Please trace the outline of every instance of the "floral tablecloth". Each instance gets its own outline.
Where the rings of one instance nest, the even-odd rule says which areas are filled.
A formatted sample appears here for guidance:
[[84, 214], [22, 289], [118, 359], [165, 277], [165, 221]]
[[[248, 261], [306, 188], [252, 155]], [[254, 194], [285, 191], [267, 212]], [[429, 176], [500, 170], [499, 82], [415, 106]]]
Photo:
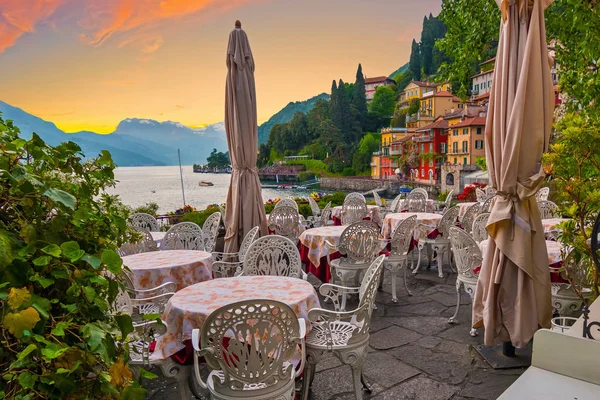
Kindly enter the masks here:
[[426, 237], [437, 229], [437, 225], [443, 216], [441, 215], [433, 213], [403, 212], [405, 213], [394, 213], [386, 215], [383, 223], [382, 232], [383, 236], [387, 239], [390, 239], [392, 234], [400, 223], [409, 217], [415, 215], [417, 216], [417, 227], [414, 233], [414, 239], [418, 241], [420, 239]]
[[268, 299], [280, 301], [290, 306], [299, 318], [304, 318], [308, 323], [308, 311], [313, 308], [320, 307], [318, 296], [311, 284], [300, 279], [295, 278], [272, 276], [243, 276], [232, 278], [224, 278], [207, 281], [188, 287], [176, 293], [167, 303], [163, 318], [167, 325], [167, 333], [157, 339], [156, 346], [151, 358], [156, 359], [163, 359], [172, 355], [186, 347], [184, 342], [191, 339], [192, 329], [201, 328], [203, 323], [212, 312], [225, 305], [240, 301], [254, 299]]
[[[382, 219], [381, 221], [380, 207], [376, 205], [367, 205], [368, 210], [370, 219], [376, 224], [381, 225]], [[341, 221], [342, 206], [337, 206], [332, 208], [331, 217], [334, 221], [337, 219]]]
[[122, 257], [124, 265], [130, 268], [134, 277], [134, 286], [138, 289], [150, 289], [168, 282], [174, 282], [177, 286], [177, 291], [194, 284], [212, 279], [212, 271], [211, 267], [213, 262], [211, 253], [202, 251], [182, 250], [163, 250], [136, 254]]
[[164, 238], [166, 234], [166, 232], [150, 232], [151, 235], [153, 239], [157, 245], [157, 247], [160, 247]]
[[463, 203], [458, 203], [459, 211], [459, 221], [463, 217], [469, 207], [475, 204], [477, 204], [477, 202], [465, 202]]
[[545, 234], [549, 233], [554, 230], [557, 229], [559, 224], [566, 221], [570, 220], [566, 218], [551, 218], [549, 219], [542, 219], [542, 223], [544, 230]]
[[[561, 256], [562, 244], [559, 242], [546, 240], [546, 244], [548, 256], [548, 263], [550, 267], [555, 264], [562, 263], [562, 254]], [[483, 256], [488, 247], [489, 238], [479, 243], [479, 247]]]
[[326, 240], [338, 247], [342, 232], [348, 227], [346, 226], [328, 226], [326, 227], [321, 227], [309, 229], [303, 232], [299, 237], [300, 243], [308, 249], [308, 258], [313, 265], [318, 266], [320, 259], [328, 254], [328, 249], [325, 244]]
[[[435, 211], [436, 207], [435, 201], [432, 199], [427, 199], [426, 202], [426, 211], [430, 213], [432, 213]], [[405, 200], [401, 200], [400, 211], [406, 211], [408, 208], [406, 206]]]

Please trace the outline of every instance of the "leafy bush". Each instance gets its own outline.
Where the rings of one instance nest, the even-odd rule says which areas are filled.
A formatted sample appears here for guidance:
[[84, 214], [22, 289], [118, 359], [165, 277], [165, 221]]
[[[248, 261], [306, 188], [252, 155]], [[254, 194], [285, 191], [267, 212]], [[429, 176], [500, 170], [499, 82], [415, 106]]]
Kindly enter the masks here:
[[303, 171], [299, 173], [299, 180], [302, 181], [306, 181], [315, 179], [315, 175], [313, 172], [307, 171]]
[[199, 226], [202, 227], [205, 221], [209, 216], [215, 212], [219, 212], [221, 210], [216, 206], [208, 206], [205, 210], [201, 211], [197, 211], [189, 212], [185, 213], [181, 219], [182, 222], [191, 222], [195, 223]]
[[327, 203], [331, 202], [333, 207], [342, 205], [346, 196], [346, 193], [342, 192], [334, 192], [336, 193], [326, 195], [320, 198], [319, 205], [322, 209]]
[[443, 202], [446, 200], [449, 193], [450, 192], [446, 190], [439, 193], [437, 197], [437, 200]]
[[159, 207], [157, 203], [153, 202], [149, 202], [142, 206], [138, 207], [133, 210], [133, 213], [144, 213], [149, 214], [156, 217], [158, 215], [158, 211]]
[[342, 175], [345, 176], [355, 176], [355, 172], [353, 168], [351, 167], [345, 167], [342, 172]]
[[91, 161], [82, 161], [81, 147], [70, 141], [54, 147], [49, 146], [35, 133], [30, 140], [20, 139], [18, 128], [0, 118], [0, 280], [0, 298], [2, 312], [0, 360], [4, 376], [0, 384], [0, 398], [21, 399], [74, 399], [143, 398], [146, 391], [133, 381], [132, 374], [127, 364], [128, 355], [122, 339], [133, 329], [131, 317], [114, 314], [111, 307], [121, 285], [105, 273], [117, 275], [122, 272], [122, 261], [115, 250], [125, 241], [133, 238], [125, 223], [130, 210], [121, 204], [116, 197], [107, 195], [104, 189], [115, 184], [113, 171], [115, 166], [107, 150]]

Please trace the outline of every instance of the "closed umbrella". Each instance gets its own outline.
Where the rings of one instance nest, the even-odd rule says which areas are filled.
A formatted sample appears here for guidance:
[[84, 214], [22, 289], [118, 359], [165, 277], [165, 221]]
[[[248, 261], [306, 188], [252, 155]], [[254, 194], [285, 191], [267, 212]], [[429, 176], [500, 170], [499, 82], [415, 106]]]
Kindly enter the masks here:
[[485, 327], [484, 341], [487, 346], [492, 346], [496, 337], [517, 347], [525, 347], [539, 327], [549, 327], [552, 315], [549, 270], [543, 229], [535, 195], [545, 176], [541, 164], [542, 153], [547, 151], [554, 109], [553, 88], [549, 67], [544, 18], [544, 11], [553, 0], [495, 0], [502, 11], [500, 35], [485, 132], [486, 154], [490, 184], [499, 191], [493, 202], [487, 229], [490, 235], [490, 241], [479, 276], [473, 307], [473, 327]]
[[267, 234], [266, 219], [258, 174], [256, 168], [258, 145], [256, 92], [254, 74], [255, 65], [247, 35], [241, 28], [241, 23], [236, 20], [236, 28], [230, 33], [226, 61], [228, 69], [226, 84], [225, 119], [225, 126], [232, 167], [232, 174], [227, 199], [225, 223], [226, 227], [225, 246], [225, 252], [237, 252], [239, 248], [240, 238], [255, 226], [259, 226], [262, 234]]

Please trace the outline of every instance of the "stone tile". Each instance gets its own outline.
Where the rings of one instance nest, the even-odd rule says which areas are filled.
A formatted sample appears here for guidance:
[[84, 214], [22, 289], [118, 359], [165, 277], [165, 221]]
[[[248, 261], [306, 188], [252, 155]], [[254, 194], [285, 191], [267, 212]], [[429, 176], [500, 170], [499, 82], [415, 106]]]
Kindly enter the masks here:
[[443, 285], [442, 284], [438, 285], [432, 286], [423, 292], [424, 295], [428, 296], [439, 293], [443, 293], [456, 295], [456, 292], [455, 285]]
[[383, 352], [369, 352], [365, 361], [363, 368], [365, 374], [370, 382], [377, 383], [383, 387], [388, 388], [395, 385], [420, 373], [420, 371], [402, 362], [388, 354]]
[[381, 400], [449, 400], [458, 392], [459, 388], [443, 383], [438, 382], [423, 376], [419, 376], [418, 378], [412, 379], [382, 393], [374, 397], [374, 399]]
[[417, 315], [438, 316], [448, 308], [437, 302], [433, 301], [428, 301], [430, 302], [400, 306], [389, 309], [387, 315], [390, 316], [402, 316]]
[[471, 337], [469, 333], [470, 331], [470, 319], [467, 323], [460, 324], [456, 325], [452, 325], [452, 327], [438, 334], [438, 336], [445, 339], [449, 339], [457, 342], [469, 344], [483, 344], [483, 339], [482, 335], [484, 330], [480, 329], [479, 336]]
[[[442, 292], [438, 292], [440, 293], [435, 293], [428, 296], [429, 298], [434, 300], [447, 307], [452, 307], [452, 311], [454, 311], [456, 305], [457, 297], [456, 293], [450, 294]], [[461, 295], [461, 305], [471, 305], [470, 297], [467, 295]]]
[[443, 353], [437, 353], [427, 349], [414, 346], [405, 346], [390, 351], [390, 354], [402, 361], [415, 367], [423, 371], [430, 377], [446, 383], [456, 385], [462, 383], [471, 369], [471, 360], [464, 357], [457, 357], [456, 355]]
[[373, 318], [371, 319], [370, 328], [370, 332], [373, 333], [378, 331], [389, 327], [393, 325], [392, 321], [388, 318], [381, 317], [379, 318]]
[[[362, 393], [363, 399], [364, 400], [372, 399], [380, 393], [387, 389], [383, 387], [376, 383], [371, 384], [372, 388], [372, 392], [370, 393], [365, 390], [364, 389]], [[353, 391], [352, 393], [348, 393], [340, 395], [335, 397], [335, 400], [355, 400], [355, 395]]]
[[442, 317], [426, 316], [428, 317], [416, 316], [410, 316], [408, 317], [400, 317], [390, 318], [389, 321], [396, 325], [409, 329], [424, 335], [436, 335], [452, 326], [447, 323], [448, 318]]
[[435, 336], [425, 336], [413, 343], [419, 346], [424, 348], [431, 349], [438, 345], [442, 340], [442, 339]]
[[409, 330], [397, 326], [393, 326], [379, 331], [371, 335], [369, 343], [373, 348], [380, 350], [384, 350], [393, 348], [413, 342], [419, 339], [421, 335]]
[[435, 351], [447, 353], [452, 354], [463, 357], [470, 357], [474, 351], [470, 344], [461, 343], [449, 340], [443, 340], [439, 345], [434, 348]]
[[317, 363], [316, 370], [318, 372], [333, 368], [338, 367], [342, 365], [341, 361], [334, 355], [331, 353], [325, 352], [322, 356], [321, 360]]
[[311, 388], [312, 399], [317, 400], [328, 400], [332, 398], [336, 395], [342, 394], [348, 392], [353, 392], [352, 376], [350, 366], [341, 366], [339, 367], [330, 369], [316, 374], [313, 382]]
[[[469, 378], [467, 383], [464, 388], [460, 391], [460, 395], [465, 397], [486, 400], [490, 400], [497, 399], [518, 377], [518, 375], [511, 375], [499, 373], [500, 371], [490, 369], [488, 370], [482, 370], [478, 369], [473, 372]], [[516, 372], [521, 372], [524, 370], [519, 370]]]

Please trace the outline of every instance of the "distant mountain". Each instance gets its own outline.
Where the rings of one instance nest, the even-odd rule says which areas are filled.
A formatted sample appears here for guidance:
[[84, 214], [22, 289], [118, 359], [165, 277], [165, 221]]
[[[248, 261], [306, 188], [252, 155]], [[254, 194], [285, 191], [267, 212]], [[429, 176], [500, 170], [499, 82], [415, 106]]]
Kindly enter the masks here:
[[311, 110], [318, 99], [329, 99], [329, 94], [323, 93], [304, 101], [291, 102], [278, 112], [272, 116], [269, 120], [258, 127], [258, 143], [259, 145], [267, 142], [272, 127], [277, 124], [287, 123], [291, 120], [296, 112], [306, 113]]
[[403, 73], [409, 69], [409, 64], [408, 62], [402, 66], [398, 69], [389, 75], [388, 76], [393, 79], [396, 75]]
[[44, 120], [6, 103], [0, 101], [0, 111], [4, 119], [10, 119], [19, 127], [24, 137], [29, 138], [34, 131], [49, 144], [55, 145], [68, 140], [78, 143], [87, 157], [94, 157], [102, 150], [110, 151], [116, 164], [120, 166], [163, 165], [174, 165], [178, 164], [177, 149], [181, 150], [181, 160], [183, 164], [204, 163], [213, 148], [222, 151], [227, 151], [227, 143], [223, 123], [219, 123], [198, 129], [193, 129], [172, 121], [160, 122], [148, 119], [142, 119], [132, 118], [121, 121], [113, 133], [105, 135], [87, 131], [68, 134], [57, 128], [55, 124]]

